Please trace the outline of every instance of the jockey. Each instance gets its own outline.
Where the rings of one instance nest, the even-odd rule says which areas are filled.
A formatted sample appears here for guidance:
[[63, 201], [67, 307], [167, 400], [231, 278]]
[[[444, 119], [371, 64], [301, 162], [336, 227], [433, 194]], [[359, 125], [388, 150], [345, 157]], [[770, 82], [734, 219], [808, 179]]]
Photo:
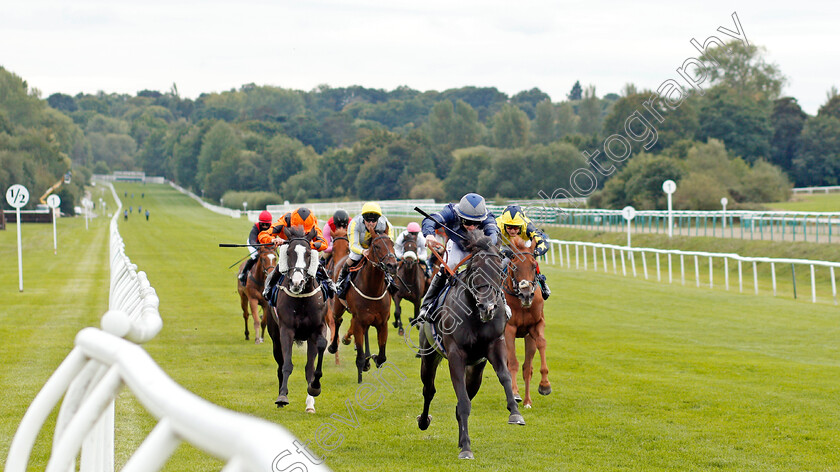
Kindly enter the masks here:
[[[389, 237], [393, 239], [393, 227], [384, 215], [382, 215], [381, 207], [376, 202], [368, 202], [363, 205], [361, 213], [351, 220], [348, 229], [348, 237], [350, 245], [350, 253], [340, 273], [336, 284], [338, 288], [338, 297], [344, 301], [350, 280], [350, 268], [356, 265], [365, 255], [377, 231], [386, 232]], [[385, 273], [388, 290], [393, 292], [399, 290], [389, 274]]]
[[[535, 245], [534, 255], [537, 257], [544, 255], [548, 250], [547, 242], [547, 236], [533, 224], [518, 205], [510, 205], [503, 211], [501, 216], [496, 219], [497, 226], [502, 229], [501, 234], [502, 243], [509, 246], [511, 238], [518, 236], [531, 244]], [[540, 285], [543, 299], [547, 300], [551, 292], [547, 285], [545, 276], [540, 273], [539, 265], [537, 262], [536, 274], [536, 278]]]
[[241, 272], [238, 276], [240, 282], [244, 285], [246, 284], [247, 276], [248, 273], [255, 263], [258, 257], [258, 249], [257, 245], [260, 244], [258, 238], [260, 232], [268, 230], [270, 228], [272, 220], [272, 216], [269, 211], [264, 210], [259, 215], [258, 222], [252, 227], [246, 243], [247, 243], [251, 253], [249, 258], [246, 262]]
[[[490, 237], [493, 245], [497, 244], [499, 232], [494, 215], [487, 210], [484, 198], [474, 193], [467, 193], [457, 205], [450, 203], [439, 212], [430, 215], [431, 219], [426, 217], [422, 223], [422, 231], [428, 246], [439, 244], [435, 237], [435, 230], [445, 226], [448, 239], [446, 246], [446, 260], [448, 264], [457, 264], [470, 254], [464, 246], [468, 230], [482, 230], [485, 235]], [[442, 267], [434, 276], [422, 302], [420, 311], [414, 323], [419, 323], [425, 321], [427, 312], [432, 302], [436, 299], [446, 280], [446, 269]]]
[[398, 259], [402, 259], [405, 252], [404, 247], [405, 241], [415, 240], [417, 248], [416, 257], [419, 262], [424, 265], [424, 271], [427, 277], [430, 277], [431, 264], [427, 262], [428, 253], [426, 247], [426, 243], [425, 238], [420, 235], [421, 228], [419, 224], [415, 222], [410, 222], [405, 230], [397, 238], [394, 244], [395, 254]]
[[327, 243], [327, 248], [322, 252], [326, 255], [324, 263], [327, 263], [332, 256], [333, 246], [333, 241], [332, 234], [339, 228], [343, 228], [346, 230], [349, 224], [349, 214], [344, 210], [339, 208], [328, 221], [323, 231], [323, 235], [324, 239]]
[[[267, 230], [259, 233], [258, 239], [262, 244], [273, 243], [279, 245], [283, 244], [287, 238], [283, 231], [284, 227], [302, 226], [305, 234], [315, 228], [316, 234], [310, 243], [310, 248], [320, 251], [326, 250], [327, 244], [323, 238], [321, 230], [314, 215], [308, 208], [301, 207], [296, 210], [283, 215]], [[281, 279], [282, 275], [276, 267], [266, 279], [263, 295], [268, 301], [271, 288]], [[322, 265], [319, 263], [316, 275], [316, 281], [327, 284], [329, 290], [334, 292], [335, 287]]]

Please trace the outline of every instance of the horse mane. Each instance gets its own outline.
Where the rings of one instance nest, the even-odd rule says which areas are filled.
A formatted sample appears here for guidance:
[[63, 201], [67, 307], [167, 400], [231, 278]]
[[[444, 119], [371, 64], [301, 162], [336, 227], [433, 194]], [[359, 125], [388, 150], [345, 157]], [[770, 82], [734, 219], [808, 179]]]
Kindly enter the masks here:
[[305, 235], [303, 227], [299, 225], [295, 226], [286, 226], [289, 239], [296, 238], [303, 238]]
[[491, 238], [478, 231], [471, 231], [467, 232], [468, 241], [465, 245], [466, 249], [471, 252], [482, 251], [492, 251], [493, 246]]
[[521, 252], [529, 252], [530, 248], [526, 246], [527, 242], [518, 235], [510, 238], [511, 247]]

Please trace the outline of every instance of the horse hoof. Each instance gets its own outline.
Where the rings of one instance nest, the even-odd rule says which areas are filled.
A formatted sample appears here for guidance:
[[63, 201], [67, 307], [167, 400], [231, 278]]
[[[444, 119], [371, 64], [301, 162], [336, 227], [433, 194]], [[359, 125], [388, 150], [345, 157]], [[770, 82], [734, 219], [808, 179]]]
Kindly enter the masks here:
[[367, 372], [369, 371], [371, 367], [370, 365], [370, 361], [369, 359], [365, 361], [363, 368], [363, 372]]
[[544, 386], [539, 386], [538, 391], [540, 394], [545, 396], [550, 394], [552, 391], [551, 387], [550, 386], [542, 387]]
[[246, 333], [245, 336], [245, 340], [249, 340], [249, 334]]
[[399, 327], [398, 331], [398, 335], [402, 337], [405, 334], [404, 331], [403, 327]]
[[508, 423], [510, 424], [525, 425], [525, 421], [521, 414], [510, 414]]
[[286, 395], [280, 395], [275, 402], [278, 408], [283, 407], [289, 404], [289, 401]]
[[432, 418], [431, 414], [427, 416], [424, 422], [422, 415], [418, 415], [417, 418], [418, 426], [420, 430], [426, 430], [429, 426], [431, 422]]
[[316, 411], [314, 407], [307, 407], [305, 410], [306, 413], [309, 413], [314, 414]]
[[399, 323], [396, 321], [395, 320], [392, 324], [394, 328], [399, 328]]
[[523, 408], [530, 409], [532, 408], [532, 404], [530, 403], [525, 403]]
[[332, 345], [329, 345], [327, 349], [330, 354], [335, 354], [338, 350], [338, 348], [336, 344], [335, 346], [331, 344]]
[[459, 455], [459, 459], [470, 459], [470, 460], [474, 459], [474, 456], [472, 452], [467, 450], [468, 451], [461, 451]]
[[342, 338], [342, 344], [347, 345], [349, 345], [351, 342], [352, 341], [348, 338]]
[[517, 393], [516, 392], [513, 396], [515, 401], [518, 403], [521, 403], [522, 401], [522, 397]]
[[315, 400], [313, 396], [307, 396], [307, 397], [305, 401], [306, 405], [305, 410], [306, 413], [315, 413]]

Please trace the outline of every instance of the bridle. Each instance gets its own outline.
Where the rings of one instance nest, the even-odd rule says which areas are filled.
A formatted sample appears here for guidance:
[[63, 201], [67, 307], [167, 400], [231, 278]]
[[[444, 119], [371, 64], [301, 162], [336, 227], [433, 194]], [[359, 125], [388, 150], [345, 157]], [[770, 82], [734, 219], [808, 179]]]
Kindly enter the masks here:
[[397, 261], [395, 253], [392, 251], [388, 251], [383, 257], [379, 257], [379, 247], [374, 243], [381, 239], [390, 239], [387, 234], [381, 234], [372, 238], [369, 247], [370, 249], [366, 258], [371, 264], [380, 270], [387, 273], [386, 263], [392, 260], [396, 266]]
[[[535, 292], [537, 283], [536, 280], [524, 280], [526, 279], [517, 280], [516, 273], [519, 270], [513, 261], [513, 257], [510, 257], [507, 265], [508, 269], [508, 275], [505, 279], [510, 281], [511, 289], [508, 289], [507, 284], [502, 285], [506, 294], [522, 298], [523, 295], [521, 291], [522, 287], [530, 286], [533, 294]], [[534, 257], [532, 253], [528, 252], [509, 252], [510, 256], [527, 256]]]
[[[488, 281], [488, 282], [481, 285], [473, 285], [471, 280], [478, 277], [472, 274], [473, 268], [473, 264], [476, 259], [477, 258], [473, 257], [469, 267], [470, 273], [466, 282], [455, 276], [455, 280], [459, 282], [467, 293], [476, 301], [479, 301], [479, 297], [473, 289], [481, 289], [485, 287], [492, 292], [491, 299], [503, 298], [502, 291], [503, 287], [501, 282], [499, 286], [495, 286]], [[484, 255], [497, 258], [502, 259], [502, 255], [489, 251], [483, 251]], [[486, 276], [480, 280], [488, 280]], [[486, 292], [483, 290], [479, 290], [481, 293]]]
[[[303, 267], [292, 267], [290, 263], [287, 271], [282, 275], [289, 275], [289, 280], [291, 280], [290, 275], [296, 272], [301, 272], [303, 276], [305, 285], [309, 280], [315, 278], [310, 275], [308, 270], [309, 264], [304, 261]], [[288, 239], [286, 243], [287, 243], [291, 249], [291, 243], [294, 241], [301, 241], [305, 244], [306, 248], [303, 257], [309, 252], [311, 242], [308, 238], [300, 237], [293, 237]]]

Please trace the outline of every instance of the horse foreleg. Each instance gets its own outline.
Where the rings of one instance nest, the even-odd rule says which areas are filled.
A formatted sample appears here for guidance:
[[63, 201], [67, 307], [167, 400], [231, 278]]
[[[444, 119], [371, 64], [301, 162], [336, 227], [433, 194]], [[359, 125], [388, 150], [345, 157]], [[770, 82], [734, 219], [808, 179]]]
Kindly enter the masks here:
[[459, 455], [459, 459], [474, 459], [471, 449], [471, 441], [468, 432], [468, 420], [471, 409], [471, 403], [466, 385], [465, 373], [465, 354], [459, 349], [448, 349], [449, 353], [448, 359], [451, 380], [454, 388], [457, 399], [455, 414], [459, 428], [459, 436], [458, 445], [461, 451]]
[[420, 341], [420, 351], [422, 354], [420, 375], [423, 386], [424, 405], [422, 413], [417, 417], [418, 427], [422, 430], [426, 430], [429, 426], [432, 418], [429, 414], [430, 405], [436, 392], [435, 383], [436, 371], [441, 359], [434, 350], [425, 336], [421, 336]]
[[242, 314], [244, 321], [245, 328], [244, 330], [245, 340], [249, 340], [249, 330], [248, 325], [249, 311], [249, 301], [248, 297], [244, 293], [240, 292], [240, 300], [241, 304]]
[[401, 315], [401, 307], [400, 303], [402, 299], [398, 294], [393, 296], [393, 301], [395, 305], [394, 317], [393, 326], [395, 328], [402, 328]]
[[379, 349], [378, 354], [373, 356], [372, 357], [378, 368], [387, 361], [386, 354], [386, 346], [388, 334], [388, 329], [387, 320], [383, 321], [383, 322], [376, 326], [377, 334], [378, 345]]
[[258, 302], [262, 308], [262, 314], [260, 320], [261, 331], [260, 338], [260, 342], [262, 343], [265, 337], [265, 333], [267, 325], [267, 318], [269, 310], [269, 306], [267, 302], [263, 301]]
[[250, 309], [251, 311], [251, 316], [253, 319], [253, 324], [255, 336], [255, 344], [258, 344], [262, 342], [262, 339], [260, 335], [260, 330], [259, 303], [257, 299], [253, 298], [249, 298]]
[[355, 329], [354, 337], [356, 352], [356, 363], [358, 374], [358, 383], [362, 383], [362, 374], [366, 362], [365, 351], [362, 344], [365, 337], [362, 331], [360, 323], [351, 323], [351, 329]]
[[548, 374], [549, 370], [546, 358], [546, 340], [544, 334], [545, 326], [545, 322], [541, 320], [531, 331], [531, 335], [534, 339], [536, 347], [540, 354], [541, 364], [540, 372], [541, 374], [541, 379], [538, 390], [541, 395], [549, 395], [551, 392], [551, 385], [548, 379]]
[[518, 386], [516, 382], [516, 375], [519, 368], [519, 364], [516, 356], [515, 345], [516, 327], [509, 324], [506, 326], [504, 335], [507, 354], [507, 366], [511, 377], [512, 391], [514, 395], [514, 399], [518, 402], [523, 400], [519, 394]]
[[315, 397], [321, 394], [321, 387], [320, 380], [322, 376], [322, 364], [324, 352], [326, 348], [326, 340], [321, 333], [317, 333], [309, 341], [307, 345], [307, 354], [306, 377], [309, 384], [307, 389], [308, 394]]
[[363, 328], [364, 336], [364, 348], [365, 346], [364, 353], [365, 360], [364, 367], [363, 371], [369, 371], [370, 367], [370, 361], [371, 355], [369, 345], [369, 332], [370, 326]]
[[282, 377], [279, 394], [277, 402], [279, 406], [284, 406], [289, 403], [287, 395], [288, 395], [288, 379], [293, 370], [292, 355], [292, 346], [294, 341], [293, 336], [293, 332], [287, 328], [281, 327], [279, 332], [280, 342], [284, 360], [281, 371]]
[[[530, 394], [530, 383], [533, 373], [533, 360], [537, 349], [536, 344], [532, 336], [530, 334], [525, 336], [525, 356], [523, 362], [523, 368], [522, 372], [525, 385], [525, 395], [523, 405], [526, 408], [532, 408], [532, 400]], [[515, 374], [511, 371], [511, 375], [515, 383]]]
[[507, 406], [510, 413], [508, 423], [513, 424], [525, 425], [524, 419], [518, 410], [518, 406], [513, 396], [511, 384], [511, 376], [506, 364], [507, 353], [505, 340], [498, 338], [491, 342], [488, 351], [488, 359], [496, 372], [498, 378], [505, 391]]
[[332, 321], [333, 325], [330, 326], [331, 334], [331, 339], [328, 348], [328, 352], [332, 354], [336, 354], [336, 364], [338, 364], [338, 349], [339, 329], [343, 321], [344, 306], [337, 300], [334, 300], [332, 306]]
[[283, 379], [282, 369], [284, 362], [283, 350], [279, 332], [279, 328], [272, 319], [268, 327], [268, 331], [272, 341], [272, 348], [273, 356], [278, 366], [277, 368], [278, 386], [278, 396], [275, 403], [280, 408], [289, 402], [286, 398], [285, 403], [281, 403], [282, 396], [281, 395], [281, 391]]

